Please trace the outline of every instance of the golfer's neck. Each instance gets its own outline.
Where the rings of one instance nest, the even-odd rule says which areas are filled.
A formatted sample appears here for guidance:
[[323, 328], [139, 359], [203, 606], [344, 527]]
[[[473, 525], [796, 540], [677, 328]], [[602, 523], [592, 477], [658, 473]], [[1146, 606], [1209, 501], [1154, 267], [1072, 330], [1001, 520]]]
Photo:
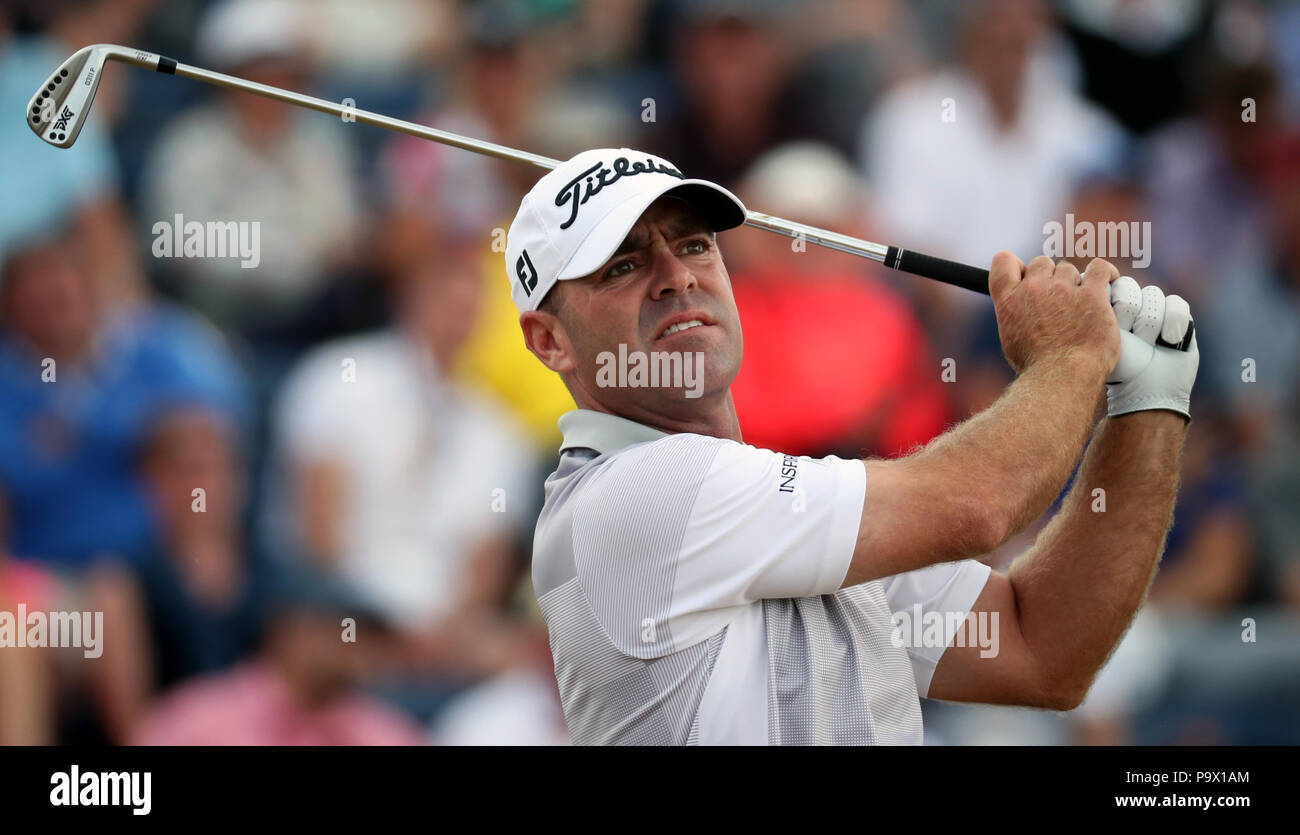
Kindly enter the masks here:
[[711, 436], [743, 442], [733, 400], [728, 389], [715, 395], [669, 403], [641, 404], [622, 404], [617, 410], [592, 399], [577, 397], [579, 407], [616, 415], [668, 433], [691, 433]]

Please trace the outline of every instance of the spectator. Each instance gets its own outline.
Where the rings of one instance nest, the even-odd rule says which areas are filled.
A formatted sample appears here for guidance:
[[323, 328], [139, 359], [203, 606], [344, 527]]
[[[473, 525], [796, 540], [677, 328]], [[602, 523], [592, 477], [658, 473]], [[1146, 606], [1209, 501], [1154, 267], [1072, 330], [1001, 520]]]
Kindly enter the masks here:
[[1059, 0], [1056, 4], [1079, 62], [1085, 95], [1103, 106], [1134, 133], [1144, 134], [1173, 118], [1183, 115], [1191, 104], [1192, 88], [1182, 68], [1193, 57], [1198, 36], [1202, 36], [1210, 15], [1207, 0], [1182, 0], [1173, 4], [1162, 0], [1135, 0], [1123, 3], [1098, 3], [1087, 0]]
[[[527, 429], [541, 459], [550, 459], [561, 441], [557, 423], [559, 416], [575, 407], [571, 396], [557, 376], [547, 370], [525, 347], [518, 324], [518, 311], [510, 297], [503, 259], [495, 246], [484, 253], [484, 273], [489, 276], [475, 323], [456, 362], [456, 377], [465, 384], [490, 393]], [[589, 142], [604, 147], [630, 146], [634, 135], [616, 105], [603, 95], [576, 87], [563, 87], [551, 92], [536, 112], [526, 146], [543, 155], [565, 158]]]
[[1265, 221], [1268, 150], [1282, 128], [1279, 119], [1281, 109], [1274, 67], [1265, 59], [1239, 63], [1234, 56], [1211, 50], [1200, 58], [1198, 80], [1202, 91], [1193, 115], [1170, 125], [1153, 136], [1149, 145], [1146, 184], [1152, 224], [1160, 236], [1160, 260], [1173, 285], [1194, 304], [1205, 310], [1213, 286], [1237, 281], [1236, 270], [1222, 274], [1223, 265], [1243, 261], [1248, 263], [1270, 247]]
[[[179, 214], [185, 222], [260, 223], [256, 267], [247, 269], [242, 258], [174, 258], [163, 267], [174, 271], [178, 294], [223, 327], [262, 338], [292, 343], [299, 338], [295, 314], [326, 292], [332, 279], [341, 273], [357, 236], [359, 196], [350, 149], [336, 124], [275, 101], [231, 90], [174, 120], [158, 139], [146, 165], [143, 189], [145, 229], [164, 223], [171, 230]], [[288, 0], [224, 0], [207, 11], [200, 28], [199, 51], [206, 66], [277, 87], [302, 91], [308, 79], [301, 50], [303, 8]]]
[[[513, 147], [523, 147], [538, 104], [548, 87], [533, 17], [519, 0], [489, 0], [468, 13], [467, 38], [464, 61], [451, 73], [445, 100], [416, 120], [434, 127]], [[532, 172], [517, 165], [411, 137], [399, 136], [390, 141], [379, 164], [380, 183], [389, 205], [402, 212], [419, 212], [433, 222], [457, 225], [457, 230], [482, 235], [514, 208], [525, 187], [531, 184]]]
[[[386, 202], [380, 242], [381, 261], [403, 262], [427, 251], [426, 238], [430, 224], [462, 237], [482, 240], [481, 269], [495, 278], [484, 288], [469, 334], [451, 372], [459, 382], [492, 394], [526, 428], [540, 455], [552, 456], [559, 442], [556, 418], [574, 406], [566, 388], [525, 349], [503, 273], [504, 229], [525, 188], [537, 175], [527, 168], [408, 137], [397, 137], [386, 147], [379, 163], [379, 179]], [[605, 135], [610, 121], [607, 110], [588, 97], [581, 106], [549, 90], [552, 61], [533, 14], [518, 0], [482, 3], [468, 13], [466, 58], [451, 76], [447, 100], [419, 121], [448, 130], [548, 155], [558, 125], [565, 139], [588, 142]]]
[[776, 108], [791, 57], [787, 41], [781, 35], [787, 9], [777, 0], [702, 0], [676, 4], [670, 56], [674, 79], [679, 88], [679, 111], [664, 121], [648, 149], [674, 161], [688, 176], [709, 179], [731, 187], [764, 150], [783, 138], [785, 125]]
[[[859, 261], [803, 242], [750, 232], [750, 266], [733, 275], [734, 294], [746, 329], [745, 359], [732, 391], [746, 443], [794, 454], [862, 456], [902, 454], [940, 433], [948, 412], [940, 367], [913, 313], [900, 296], [862, 272]], [[853, 233], [865, 220], [860, 185], [850, 163], [831, 149], [811, 143], [783, 146], [762, 157], [742, 182], [742, 197], [770, 211], [808, 223]]]
[[890, 200], [885, 220], [902, 243], [976, 264], [988, 264], [994, 251], [1003, 247], [1028, 257], [1043, 252], [1043, 224], [1061, 216], [1069, 193], [1078, 177], [1118, 162], [1124, 136], [1115, 123], [1069, 88], [1050, 64], [1046, 49], [1051, 31], [1046, 6], [1037, 0], [980, 0], [963, 5], [954, 26], [953, 63], [929, 76], [901, 85], [883, 99], [863, 127], [861, 150], [870, 186]]
[[783, 28], [783, 37], [792, 43], [796, 56], [784, 80], [782, 93], [777, 106], [787, 133], [797, 133], [801, 138], [823, 142], [849, 156], [856, 155], [862, 122], [884, 89], [924, 70], [925, 48], [918, 29], [923, 12], [916, 4], [897, 0], [804, 0], [791, 7], [788, 25]]
[[1224, 439], [1231, 436], [1227, 426], [1208, 409], [1205, 429], [1190, 436], [1184, 454], [1182, 477], [1173, 526], [1169, 532], [1160, 571], [1150, 591], [1150, 603], [1165, 609], [1188, 609], [1205, 613], [1218, 613], [1246, 601], [1253, 580], [1255, 543], [1247, 506], [1245, 475]]
[[400, 83], [400, 77], [420, 71], [420, 64], [433, 54], [439, 55], [448, 51], [461, 34], [455, 3], [450, 0], [375, 0], [361, 5], [349, 0], [294, 0], [311, 12], [306, 28], [306, 40], [312, 55], [320, 60], [323, 71], [346, 78], [387, 83]]
[[[362, 602], [335, 585], [316, 577], [300, 575], [284, 582], [271, 615], [265, 647], [257, 657], [229, 671], [213, 674], [183, 684], [162, 697], [143, 718], [132, 740], [138, 745], [419, 745], [423, 735], [406, 718], [359, 692], [358, 684], [368, 667], [366, 649], [373, 645], [368, 636], [379, 636], [383, 628]], [[353, 620], [356, 641], [341, 640], [344, 618]]]
[[1252, 458], [1270, 457], [1272, 446], [1284, 442], [1288, 424], [1300, 411], [1300, 187], [1300, 133], [1261, 148], [1261, 158], [1251, 164], [1260, 168], [1260, 182], [1265, 185], [1258, 194], [1260, 247], [1249, 252], [1232, 249], [1214, 258], [1205, 288], [1204, 320], [1216, 338], [1207, 342], [1207, 385], [1231, 409]]
[[240, 413], [243, 395], [238, 376], [219, 339], [187, 317], [163, 308], [145, 307], [132, 316], [109, 319], [90, 279], [76, 267], [77, 233], [65, 231], [50, 239], [32, 241], [12, 253], [4, 266], [0, 289], [0, 400], [0, 491], [10, 519], [5, 545], [13, 555], [79, 569], [98, 555], [132, 553], [150, 540], [153, 530], [134, 467], [134, 457], [146, 427], [159, 409], [178, 397], [202, 399]]
[[[1124, 133], [1111, 119], [1081, 98], [1051, 65], [1047, 50], [1051, 32], [1046, 5], [1040, 0], [979, 0], [959, 5], [951, 47], [954, 62], [931, 75], [903, 84], [884, 97], [866, 121], [861, 140], [861, 157], [870, 187], [889, 201], [881, 213], [888, 239], [903, 246], [973, 264], [987, 265], [996, 251], [1007, 248], [1027, 260], [1044, 252], [1044, 225], [1050, 221], [1065, 222], [1066, 199], [1079, 176], [1116, 164], [1125, 145]], [[969, 336], [971, 311], [984, 308], [972, 294], [935, 284], [924, 289], [926, 307], [939, 315], [933, 333], [951, 334], [955, 349]]]
[[153, 694], [194, 676], [224, 670], [251, 656], [261, 638], [269, 583], [267, 562], [248, 552], [243, 525], [244, 470], [240, 465], [235, 425], [223, 414], [202, 406], [176, 406], [157, 419], [144, 444], [140, 464], [159, 534], [156, 542], [136, 553], [125, 567], [97, 572], [91, 584], [92, 594], [118, 638], [105, 652], [96, 685], [106, 728], [114, 739], [124, 740]]
[[1294, 606], [1300, 599], [1300, 550], [1295, 511], [1300, 475], [1300, 452], [1297, 448], [1296, 424], [1300, 417], [1300, 267], [1300, 132], [1272, 144], [1261, 164], [1265, 169], [1264, 230], [1270, 245], [1230, 280], [1212, 284], [1209, 323], [1218, 338], [1208, 354], [1215, 394], [1231, 410], [1232, 436], [1242, 443], [1241, 464], [1247, 471], [1250, 506], [1258, 535], [1259, 559], [1274, 600]]
[[303, 360], [286, 384], [276, 409], [276, 439], [287, 502], [291, 545], [374, 603], [409, 642], [408, 664], [398, 677], [433, 679], [409, 689], [414, 711], [424, 719], [459, 687], [532, 654], [535, 627], [521, 632], [501, 614], [502, 603], [517, 571], [513, 547], [532, 523], [535, 499], [529, 481], [534, 465], [516, 427], [494, 406], [448, 378], [447, 373], [472, 321], [482, 288], [481, 242], [431, 234], [421, 255], [395, 267], [393, 302], [398, 322], [390, 329], [321, 346]]

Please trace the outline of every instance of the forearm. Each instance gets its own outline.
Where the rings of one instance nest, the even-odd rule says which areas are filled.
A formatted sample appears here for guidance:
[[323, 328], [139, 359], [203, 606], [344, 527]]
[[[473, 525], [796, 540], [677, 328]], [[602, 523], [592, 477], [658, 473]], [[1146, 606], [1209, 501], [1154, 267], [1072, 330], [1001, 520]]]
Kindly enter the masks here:
[[867, 461], [867, 494], [854, 562], [846, 578], [846, 585], [990, 552], [1040, 514], [1059, 493], [1079, 457], [1098, 408], [1102, 389], [1101, 372], [1084, 359], [1056, 358], [1029, 367], [991, 407], [959, 425], [908, 458], [891, 461]]
[[1101, 381], [1086, 360], [1062, 358], [1042, 362], [1025, 370], [993, 405], [936, 440], [917, 456], [915, 465], [944, 487], [935, 483], [936, 495], [947, 496], [950, 502], [974, 501], [972, 512], [993, 523], [993, 540], [980, 543], [984, 550], [990, 550], [1040, 516], [1060, 492], [1083, 451], [1083, 447], [1097, 415], [1103, 389]]
[[341, 468], [329, 461], [316, 460], [302, 463], [297, 470], [298, 517], [297, 521], [299, 544], [308, 557], [327, 567], [333, 565], [338, 558], [342, 540], [340, 521], [343, 517], [346, 479]]
[[1008, 573], [1018, 607], [1020, 631], [1045, 684], [1080, 697], [1129, 625], [1150, 587], [1172, 517], [1187, 421], [1168, 411], [1145, 411], [1103, 421], [1086, 456], [1079, 475], [1062, 508], [1029, 551], [1015, 562]]

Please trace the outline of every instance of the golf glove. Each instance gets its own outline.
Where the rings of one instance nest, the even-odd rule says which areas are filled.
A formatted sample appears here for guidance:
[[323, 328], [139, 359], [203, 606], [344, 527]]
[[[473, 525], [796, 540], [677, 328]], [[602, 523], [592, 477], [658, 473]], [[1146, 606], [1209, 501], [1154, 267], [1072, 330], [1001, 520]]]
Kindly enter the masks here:
[[1189, 304], [1179, 295], [1167, 296], [1156, 286], [1141, 287], [1132, 277], [1122, 276], [1110, 284], [1110, 299], [1120, 331], [1121, 349], [1117, 365], [1107, 380], [1108, 416], [1113, 417], [1139, 411], [1158, 409], [1177, 412], [1190, 420], [1189, 400], [1199, 363], [1199, 354]]

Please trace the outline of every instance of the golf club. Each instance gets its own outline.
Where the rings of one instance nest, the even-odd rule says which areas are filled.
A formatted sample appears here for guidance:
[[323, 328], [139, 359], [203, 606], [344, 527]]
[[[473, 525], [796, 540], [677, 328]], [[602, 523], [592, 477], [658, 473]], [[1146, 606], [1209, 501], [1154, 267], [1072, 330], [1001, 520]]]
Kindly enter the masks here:
[[[257, 95], [482, 154], [547, 169], [557, 167], [558, 160], [321, 99], [189, 65], [149, 52], [111, 44], [96, 44], [80, 49], [59, 66], [30, 100], [27, 118], [30, 129], [46, 142], [62, 149], [72, 146], [86, 120], [100, 82], [105, 64], [110, 60], [166, 74], [176, 75]], [[884, 245], [750, 210], [747, 214], [746, 225], [883, 263], [886, 267], [989, 295], [987, 270], [891, 245]], [[1193, 330], [1189, 329], [1185, 339], [1177, 347], [1184, 350], [1190, 342]]]
[[[502, 159], [550, 169], [560, 164], [557, 160], [293, 92], [185, 64], [155, 53], [111, 44], [96, 44], [80, 49], [55, 70], [29, 103], [28, 126], [46, 142], [60, 148], [71, 148], [87, 118], [107, 62], [112, 61], [242, 91], [379, 127]], [[749, 210], [746, 225], [870, 259], [896, 269], [988, 294], [988, 274], [986, 270], [857, 238]]]

